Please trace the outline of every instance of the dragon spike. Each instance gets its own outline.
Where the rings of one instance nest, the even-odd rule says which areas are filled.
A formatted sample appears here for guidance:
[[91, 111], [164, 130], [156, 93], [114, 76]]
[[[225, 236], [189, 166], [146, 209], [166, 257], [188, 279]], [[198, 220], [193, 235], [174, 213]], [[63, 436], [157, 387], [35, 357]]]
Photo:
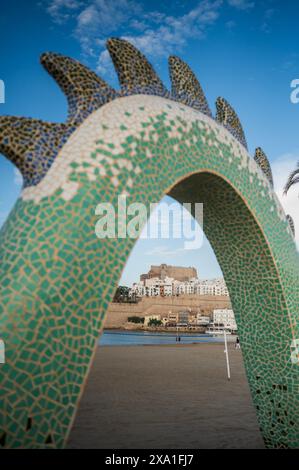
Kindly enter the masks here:
[[212, 117], [212, 114], [201, 86], [195, 75], [187, 64], [178, 57], [174, 56], [169, 56], [169, 68], [172, 87], [172, 94], [174, 99], [194, 108], [195, 109], [211, 117]]
[[107, 47], [117, 73], [123, 94], [127, 95], [138, 94], [147, 94], [163, 96], [168, 96], [169, 93], [156, 73], [151, 65], [143, 54], [131, 44], [125, 40], [116, 38], [110, 38], [107, 42]]
[[254, 159], [261, 169], [266, 176], [270, 183], [272, 188], [273, 188], [274, 184], [273, 181], [273, 177], [271, 167], [268, 159], [266, 155], [260, 147], [258, 147], [255, 152], [255, 154]]
[[286, 218], [289, 224], [291, 231], [293, 235], [294, 238], [295, 236], [295, 226], [293, 218], [289, 215], [287, 215]]
[[299, 161], [297, 164], [297, 168], [291, 173], [284, 188], [284, 195], [287, 195], [291, 187], [299, 182]]
[[233, 136], [247, 149], [248, 149], [246, 140], [244, 132], [241, 123], [237, 114], [228, 102], [223, 98], [219, 97], [216, 102], [217, 115], [215, 120], [221, 124], [230, 131]]
[[10, 116], [0, 116], [0, 152], [8, 158], [11, 162], [15, 164], [22, 174], [24, 179], [24, 187], [35, 185], [43, 178], [47, 172], [59, 150], [65, 142], [72, 131], [72, 128], [63, 124], [59, 124], [49, 123], [33, 119], [21, 118]]
[[94, 111], [103, 105], [112, 100], [116, 97], [116, 91], [100, 78], [92, 71], [79, 62], [71, 58], [55, 53], [44, 53], [40, 59], [42, 65], [47, 71], [56, 81], [67, 98], [69, 107], [69, 115], [68, 119], [71, 124], [79, 125], [84, 119]]

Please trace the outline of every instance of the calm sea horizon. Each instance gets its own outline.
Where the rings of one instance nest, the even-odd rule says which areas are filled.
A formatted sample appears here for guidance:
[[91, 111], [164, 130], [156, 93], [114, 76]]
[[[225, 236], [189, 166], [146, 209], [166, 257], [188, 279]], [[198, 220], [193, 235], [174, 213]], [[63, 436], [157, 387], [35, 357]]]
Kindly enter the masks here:
[[[98, 343], [102, 346], [113, 346], [130, 345], [134, 346], [143, 345], [177, 344], [176, 337], [176, 332], [160, 332], [138, 331], [108, 330], [104, 330]], [[182, 333], [179, 335], [181, 339], [180, 344], [209, 343], [223, 343], [224, 341], [223, 337], [212, 337], [210, 334]], [[228, 338], [228, 341], [232, 341], [232, 338]]]

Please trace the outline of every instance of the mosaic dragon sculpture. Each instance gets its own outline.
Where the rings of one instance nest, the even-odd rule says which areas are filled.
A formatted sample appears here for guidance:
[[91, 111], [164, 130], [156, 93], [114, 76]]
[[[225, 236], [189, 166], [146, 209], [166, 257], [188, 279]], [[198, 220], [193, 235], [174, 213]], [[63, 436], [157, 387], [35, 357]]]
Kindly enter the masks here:
[[60, 448], [65, 446], [92, 362], [107, 309], [134, 243], [133, 238], [98, 240], [94, 230], [97, 219], [95, 208], [99, 202], [117, 203], [118, 194], [126, 194], [129, 202], [157, 203], [166, 193], [181, 202], [204, 202], [204, 228], [222, 269], [229, 291], [238, 326], [247, 375], [262, 434], [267, 447], [299, 447], [299, 378], [298, 349], [299, 261], [293, 237], [294, 226], [290, 217], [286, 216], [274, 192], [271, 169], [265, 153], [258, 148], [253, 159], [249, 156], [244, 132], [237, 114], [225, 99], [219, 98], [216, 103], [217, 115], [214, 119], [200, 84], [188, 65], [175, 56], [169, 59], [172, 91], [167, 90], [145, 57], [128, 42], [112, 38], [107, 43], [122, 88], [117, 92], [86, 67], [72, 59], [51, 53], [42, 54], [41, 63], [53, 77], [67, 97], [69, 109], [67, 122], [60, 124], [7, 116], [0, 118], [0, 151], [17, 166], [25, 179], [22, 194], [0, 233], [0, 252], [1, 264], [0, 331], [6, 345], [6, 364], [1, 366], [0, 446], [10, 448]]

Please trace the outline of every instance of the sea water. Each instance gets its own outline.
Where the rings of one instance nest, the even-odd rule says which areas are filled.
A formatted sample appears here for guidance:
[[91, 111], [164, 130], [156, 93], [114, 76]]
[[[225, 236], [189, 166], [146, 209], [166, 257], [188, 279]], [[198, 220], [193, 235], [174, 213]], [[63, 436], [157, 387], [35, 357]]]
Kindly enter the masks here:
[[[116, 346], [121, 345], [145, 345], [178, 344], [176, 340], [176, 332], [166, 333], [168, 332], [149, 332], [145, 331], [139, 332], [112, 330], [105, 330], [102, 335], [99, 342], [101, 346], [105, 346], [112, 345]], [[213, 337], [207, 334], [200, 334], [192, 333], [188, 334], [184, 333], [179, 335], [181, 339], [180, 344], [207, 343], [223, 343], [223, 337]]]

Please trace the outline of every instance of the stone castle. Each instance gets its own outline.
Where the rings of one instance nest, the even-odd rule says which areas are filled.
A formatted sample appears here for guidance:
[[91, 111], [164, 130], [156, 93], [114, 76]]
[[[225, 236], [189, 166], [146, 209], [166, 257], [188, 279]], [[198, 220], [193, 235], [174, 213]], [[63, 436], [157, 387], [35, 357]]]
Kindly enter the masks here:
[[198, 278], [197, 270], [193, 267], [185, 267], [171, 266], [166, 264], [162, 264], [159, 266], [152, 265], [148, 273], [140, 275], [140, 281], [144, 281], [145, 279], [158, 278], [163, 280], [167, 277], [172, 278], [176, 280], [181, 282], [188, 281], [193, 278]]

